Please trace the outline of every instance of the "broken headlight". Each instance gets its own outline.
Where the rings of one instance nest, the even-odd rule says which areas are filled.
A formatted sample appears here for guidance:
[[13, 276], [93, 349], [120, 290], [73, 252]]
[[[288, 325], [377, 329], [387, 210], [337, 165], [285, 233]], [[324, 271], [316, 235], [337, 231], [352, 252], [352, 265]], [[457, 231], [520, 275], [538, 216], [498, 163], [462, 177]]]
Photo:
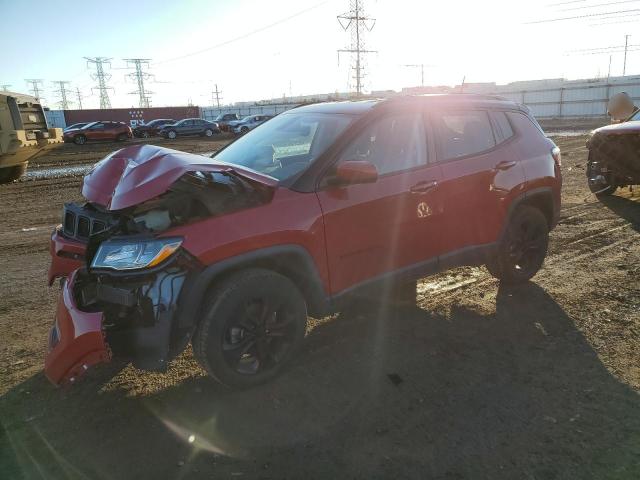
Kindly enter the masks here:
[[182, 239], [178, 238], [160, 238], [156, 239], [134, 241], [117, 239], [104, 241], [100, 245], [95, 255], [91, 264], [91, 268], [104, 268], [118, 270], [129, 270], [155, 267], [174, 254], [182, 243]]

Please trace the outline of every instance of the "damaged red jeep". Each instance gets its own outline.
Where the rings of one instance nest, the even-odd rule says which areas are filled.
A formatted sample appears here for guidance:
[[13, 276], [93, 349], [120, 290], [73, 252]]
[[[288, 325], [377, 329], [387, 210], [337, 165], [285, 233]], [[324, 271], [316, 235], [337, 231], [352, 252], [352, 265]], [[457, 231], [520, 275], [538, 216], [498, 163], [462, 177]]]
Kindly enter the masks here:
[[91, 366], [120, 356], [142, 369], [161, 370], [190, 343], [197, 360], [218, 382], [235, 387], [247, 387], [273, 378], [294, 355], [305, 334], [307, 315], [318, 317], [339, 309], [343, 299], [357, 293], [386, 292], [393, 283], [415, 285], [416, 279], [456, 266], [486, 264], [492, 274], [508, 283], [526, 282], [540, 269], [546, 254], [549, 230], [555, 226], [560, 208], [560, 153], [524, 107], [494, 96], [446, 95], [310, 105], [285, 112], [227, 146], [210, 158], [147, 145], [130, 146], [106, 156], [85, 178], [82, 190], [86, 203], [64, 205], [62, 224], [52, 233], [49, 281], [63, 277], [55, 323], [51, 330], [44, 372], [54, 384], [72, 383]]

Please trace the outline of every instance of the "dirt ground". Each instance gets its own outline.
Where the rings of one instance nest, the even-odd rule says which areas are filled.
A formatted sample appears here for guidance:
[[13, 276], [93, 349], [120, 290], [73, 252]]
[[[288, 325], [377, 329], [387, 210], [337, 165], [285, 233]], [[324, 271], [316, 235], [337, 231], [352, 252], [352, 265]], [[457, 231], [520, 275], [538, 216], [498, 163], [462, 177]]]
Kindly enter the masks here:
[[[505, 290], [482, 268], [463, 268], [421, 281], [417, 305], [388, 301], [313, 322], [300, 356], [286, 372], [270, 384], [244, 392], [227, 391], [211, 382], [193, 360], [190, 351], [174, 361], [167, 374], [143, 373], [129, 366], [113, 364], [94, 369], [71, 389], [55, 389], [41, 373], [47, 332], [52, 322], [58, 287], [46, 287], [49, 233], [59, 221], [62, 202], [80, 199], [81, 176], [23, 182], [0, 187], [1, 243], [0, 272], [0, 478], [137, 478], [263, 478], [578, 479], [639, 479], [640, 471], [640, 197], [625, 190], [601, 203], [586, 189], [584, 137], [556, 138], [564, 154], [563, 216], [552, 234], [550, 253], [542, 271], [528, 285]], [[65, 145], [32, 161], [33, 169], [93, 162], [121, 144]], [[224, 142], [184, 140], [170, 143], [176, 148], [199, 152], [215, 150]]]

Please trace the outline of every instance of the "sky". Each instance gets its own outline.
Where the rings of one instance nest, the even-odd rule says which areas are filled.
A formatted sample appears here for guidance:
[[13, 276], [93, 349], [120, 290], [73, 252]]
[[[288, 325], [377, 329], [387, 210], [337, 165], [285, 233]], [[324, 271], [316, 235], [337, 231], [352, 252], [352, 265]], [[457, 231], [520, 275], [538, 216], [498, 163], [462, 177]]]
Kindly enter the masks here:
[[[110, 99], [113, 107], [138, 107], [135, 84], [128, 79], [125, 58], [150, 58], [148, 72], [153, 75], [144, 86], [151, 91], [151, 106], [211, 105], [216, 83], [224, 103], [351, 90], [349, 55], [336, 52], [350, 46], [350, 34], [344, 31], [336, 17], [350, 10], [349, 0], [200, 0], [72, 1], [0, 0], [1, 37], [0, 62], [0, 85], [9, 84], [12, 91], [28, 92], [27, 78], [42, 78], [44, 104], [56, 109], [59, 99], [52, 81], [69, 80], [71, 89], [80, 88], [84, 108], [98, 108], [100, 99], [91, 75], [95, 71], [82, 57], [110, 57]], [[367, 55], [365, 91], [399, 89], [420, 84], [420, 68], [403, 66], [425, 64], [425, 85], [456, 85], [462, 82], [506, 82], [547, 78], [575, 79], [607, 75], [611, 55], [611, 75], [622, 75], [625, 35], [630, 35], [626, 74], [640, 74], [640, 15], [640, 1], [604, 0], [473, 0], [430, 1], [424, 0], [360, 0], [369, 16], [376, 19], [371, 31], [363, 32], [367, 48], [376, 52]]]

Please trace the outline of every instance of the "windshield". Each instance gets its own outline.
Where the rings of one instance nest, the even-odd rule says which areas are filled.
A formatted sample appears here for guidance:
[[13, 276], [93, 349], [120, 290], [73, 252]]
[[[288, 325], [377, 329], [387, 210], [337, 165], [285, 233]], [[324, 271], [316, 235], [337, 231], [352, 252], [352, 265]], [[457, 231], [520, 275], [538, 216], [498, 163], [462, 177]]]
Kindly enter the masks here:
[[340, 114], [302, 113], [288, 113], [280, 115], [256, 128], [230, 145], [215, 156], [216, 160], [247, 167], [282, 181], [306, 169], [318, 156], [324, 152], [351, 123], [354, 117]]

